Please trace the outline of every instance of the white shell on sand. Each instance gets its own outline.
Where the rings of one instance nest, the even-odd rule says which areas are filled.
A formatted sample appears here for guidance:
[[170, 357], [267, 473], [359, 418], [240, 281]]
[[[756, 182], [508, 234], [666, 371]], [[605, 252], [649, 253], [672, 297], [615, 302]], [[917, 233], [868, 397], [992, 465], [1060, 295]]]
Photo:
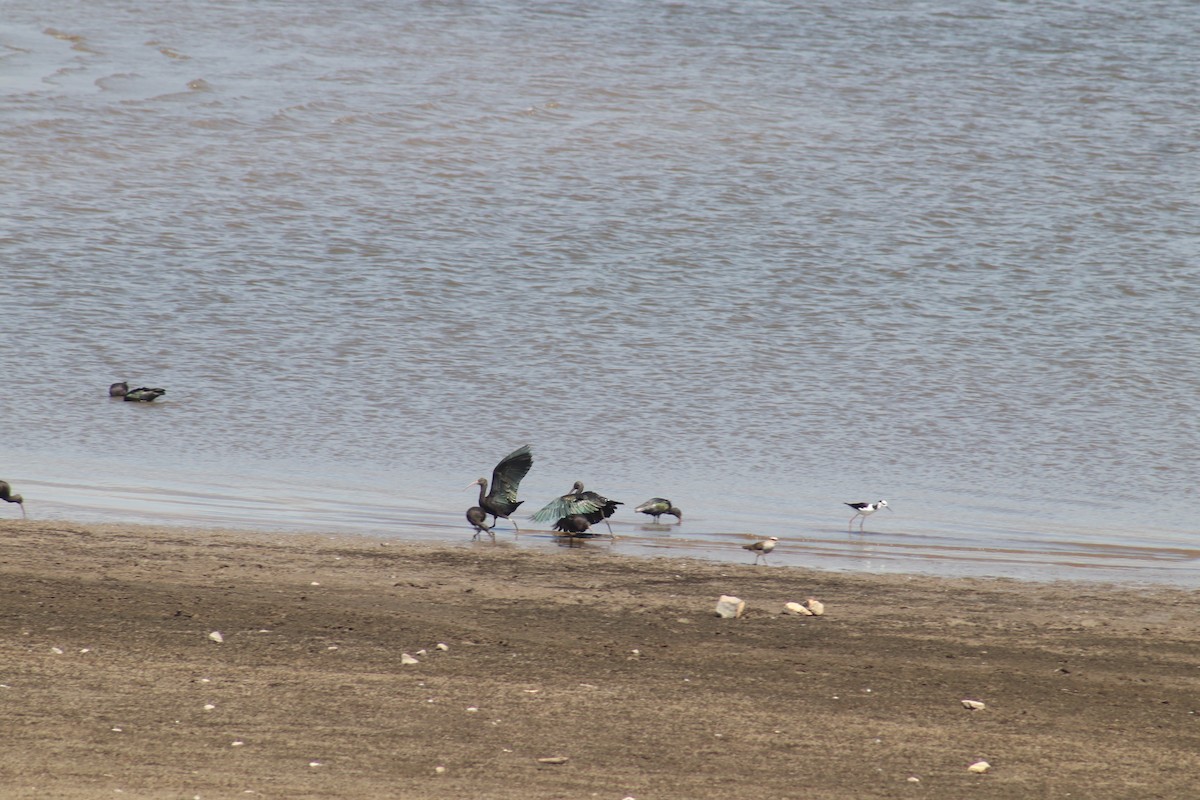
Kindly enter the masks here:
[[419, 663], [418, 659], [407, 653], [402, 653], [401, 658], [401, 664], [406, 665], [413, 665]]
[[785, 610], [791, 614], [803, 616], [812, 616], [813, 612], [800, 603], [794, 602], [789, 602], [785, 604]]
[[974, 773], [980, 774], [985, 773], [990, 769], [990, 763], [981, 760], [972, 764], [968, 768], [968, 770]]
[[442, 651], [449, 651], [449, 646], [444, 643], [439, 643], [436, 645], [436, 649]]
[[217, 643], [223, 643], [224, 639], [223, 635], [218, 631], [213, 631], [208, 634], [208, 638], [213, 641]]
[[745, 607], [745, 601], [733, 596], [724, 595], [719, 598], [716, 607], [716, 614], [723, 618], [738, 618], [744, 613]]
[[553, 764], [557, 765], [566, 763], [570, 758], [563, 756], [557, 756], [555, 757], [537, 758], [538, 763], [547, 764]]
[[820, 601], [814, 598], [808, 598], [806, 601], [806, 606], [813, 616], [820, 616], [824, 614], [825, 610], [824, 604]]
[[964, 708], [971, 710], [984, 710], [986, 707], [985, 703], [979, 701], [967, 699], [963, 699], [961, 703]]

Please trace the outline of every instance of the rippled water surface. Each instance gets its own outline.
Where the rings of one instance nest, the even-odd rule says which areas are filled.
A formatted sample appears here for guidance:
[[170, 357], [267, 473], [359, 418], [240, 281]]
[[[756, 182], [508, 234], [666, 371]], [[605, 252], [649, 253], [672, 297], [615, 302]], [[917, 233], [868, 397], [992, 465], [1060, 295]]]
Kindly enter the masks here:
[[[466, 540], [467, 484], [520, 444], [532, 443], [536, 461], [521, 490], [530, 513], [577, 480], [628, 504], [613, 520], [618, 538], [583, 547], [750, 560], [738, 545], [767, 534], [783, 540], [772, 561], [837, 568], [1199, 583], [1200, 415], [1200, 6], [1190, 2], [837, 2], [180, 2], [12, 0], [0, 18], [0, 375], [0, 474], [25, 494], [31, 517], [304, 529]], [[685, 508], [683, 525], [645, 525], [629, 509], [656, 494]], [[153, 407], [109, 400], [105, 387], [120, 379], [169, 389]], [[883, 499], [892, 505], [851, 535], [844, 501]], [[526, 546], [548, 548], [552, 540], [526, 520]]]

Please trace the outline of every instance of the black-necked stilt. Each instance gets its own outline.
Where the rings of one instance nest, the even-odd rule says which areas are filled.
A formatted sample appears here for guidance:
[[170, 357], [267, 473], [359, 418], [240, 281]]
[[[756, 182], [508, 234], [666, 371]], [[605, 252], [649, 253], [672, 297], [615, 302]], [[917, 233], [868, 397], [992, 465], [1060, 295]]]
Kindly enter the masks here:
[[779, 537], [771, 537], [750, 544], [742, 545], [743, 549], [753, 552], [755, 556], [754, 564], [757, 564], [760, 557], [763, 559], [763, 563], [766, 564], [766, 557], [775, 547]]
[[23, 517], [26, 517], [22, 496], [17, 494], [12, 494], [11, 488], [8, 482], [0, 480], [0, 499], [12, 503], [17, 503], [20, 507]]
[[858, 502], [845, 504], [855, 510], [855, 515], [851, 517], [849, 522], [851, 530], [854, 519], [861, 516], [863, 518], [860, 524], [860, 532], [862, 532], [866, 517], [874, 513], [882, 508], [889, 508], [887, 501], [882, 499], [874, 503]]
[[680, 523], [682, 519], [682, 514], [681, 510], [673, 505], [670, 500], [664, 498], [656, 497], [641, 504], [633, 510], [637, 513], [642, 513], [653, 516], [655, 524], [659, 522], [659, 517], [664, 514], [674, 515]]
[[493, 526], [486, 525], [487, 513], [482, 507], [475, 506], [468, 509], [466, 513], [466, 519], [475, 528], [475, 533], [472, 539], [477, 539], [481, 533], [487, 532], [494, 540], [495, 536], [491, 529]]

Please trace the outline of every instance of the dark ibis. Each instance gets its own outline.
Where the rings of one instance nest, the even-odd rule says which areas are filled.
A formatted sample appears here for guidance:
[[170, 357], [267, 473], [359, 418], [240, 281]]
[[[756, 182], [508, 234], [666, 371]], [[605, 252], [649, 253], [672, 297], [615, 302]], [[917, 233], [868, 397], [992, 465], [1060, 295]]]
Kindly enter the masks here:
[[129, 390], [123, 395], [124, 401], [137, 402], [152, 402], [166, 393], [166, 389], [158, 388], [139, 387], [134, 389]]
[[519, 534], [519, 526], [509, 517], [523, 502], [516, 499], [520, 482], [528, 472], [533, 462], [530, 446], [526, 445], [514, 451], [502, 459], [493, 470], [490, 492], [488, 479], [481, 477], [467, 486], [480, 485], [478, 506], [493, 517], [493, 528], [500, 517], [508, 519]]
[[489, 534], [494, 540], [495, 536], [492, 530], [492, 526], [486, 525], [487, 513], [482, 507], [474, 506], [467, 510], [466, 515], [466, 519], [475, 529], [473, 540], [478, 538], [480, 534], [485, 532]]
[[849, 529], [852, 530], [852, 525], [855, 518], [862, 517], [860, 524], [860, 532], [862, 532], [866, 517], [876, 512], [882, 508], [886, 508], [890, 509], [886, 500], [880, 500], [874, 503], [863, 502], [849, 503], [844, 503], [856, 511], [849, 521]]
[[129, 389], [128, 383], [124, 381], [110, 384], [108, 392], [110, 397], [124, 397], [127, 393]]
[[590, 530], [591, 522], [588, 516], [583, 514], [571, 514], [560, 519], [553, 525], [554, 529], [560, 537], [560, 542], [564, 541], [568, 544], [572, 544], [577, 541], [598, 536]]
[[554, 526], [554, 530], [570, 536], [580, 537], [586, 534], [590, 528], [590, 523], [587, 517], [581, 514], [573, 514], [562, 518], [557, 521]]
[[766, 557], [775, 547], [779, 537], [767, 537], [769, 538], [741, 546], [754, 553], [755, 557], [754, 564], [757, 564], [760, 557], [761, 557], [765, 566], [766, 562]]
[[23, 504], [23, 497], [18, 494], [13, 494], [10, 485], [7, 481], [0, 480], [0, 499], [10, 503], [15, 503], [19, 505], [21, 510], [22, 516], [26, 517], [25, 510]]
[[575, 481], [572, 491], [553, 500], [531, 516], [533, 520], [539, 522], [555, 521], [555, 524], [567, 517], [581, 514], [591, 525], [604, 520], [612, 536], [612, 529], [606, 519], [613, 515], [622, 502], [609, 499], [592, 491], [584, 491], [584, 484], [580, 481]]
[[659, 517], [664, 514], [674, 515], [680, 523], [682, 519], [682, 514], [681, 510], [673, 505], [671, 501], [664, 498], [655, 497], [643, 503], [633, 510], [638, 513], [642, 513], [653, 516], [655, 524], [659, 522]]

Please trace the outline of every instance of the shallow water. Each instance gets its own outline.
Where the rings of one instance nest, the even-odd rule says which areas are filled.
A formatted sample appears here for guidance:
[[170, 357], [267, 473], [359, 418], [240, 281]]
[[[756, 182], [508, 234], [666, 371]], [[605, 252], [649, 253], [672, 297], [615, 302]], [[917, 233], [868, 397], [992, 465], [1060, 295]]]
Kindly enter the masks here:
[[[1200, 235], [1198, 6], [1188, 3], [854, 2], [815, 6], [780, 3], [228, 3], [12, 2], [0, 21], [0, 264], [3, 475], [27, 496], [31, 517], [151, 521], [464, 538], [468, 483], [521, 443], [533, 443], [536, 462], [521, 491], [530, 513], [576, 480], [625, 502], [613, 548], [750, 560], [737, 545], [766, 534], [784, 540], [771, 560], [837, 568], [1050, 577], [1094, 576], [1200, 585], [1200, 541], [1193, 515], [1200, 469]], [[644, 526], [628, 509], [657, 494], [686, 509], [683, 526]], [[108, 400], [105, 387], [119, 378], [169, 389], [153, 407]], [[894, 509], [869, 518], [865, 535], [847, 533], [845, 502], [883, 498]]]

